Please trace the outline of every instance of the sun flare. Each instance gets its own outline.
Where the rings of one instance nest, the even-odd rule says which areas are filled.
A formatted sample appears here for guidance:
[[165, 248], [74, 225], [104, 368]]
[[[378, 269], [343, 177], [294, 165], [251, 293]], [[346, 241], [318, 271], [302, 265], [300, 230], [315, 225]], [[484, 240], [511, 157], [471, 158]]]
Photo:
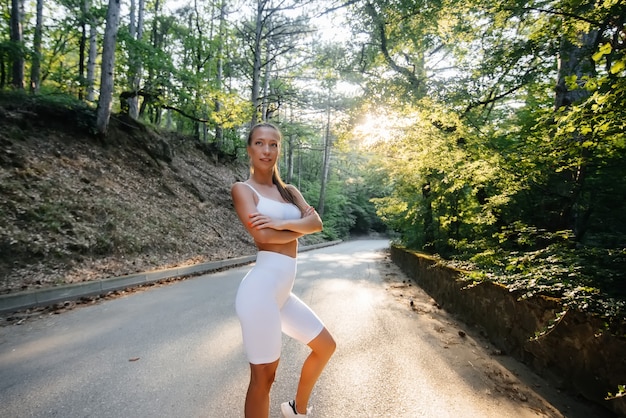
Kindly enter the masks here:
[[412, 123], [411, 118], [391, 112], [368, 112], [361, 118], [359, 123], [354, 127], [352, 132], [353, 138], [357, 140], [362, 147], [368, 148], [380, 142], [388, 142], [399, 136], [405, 128]]

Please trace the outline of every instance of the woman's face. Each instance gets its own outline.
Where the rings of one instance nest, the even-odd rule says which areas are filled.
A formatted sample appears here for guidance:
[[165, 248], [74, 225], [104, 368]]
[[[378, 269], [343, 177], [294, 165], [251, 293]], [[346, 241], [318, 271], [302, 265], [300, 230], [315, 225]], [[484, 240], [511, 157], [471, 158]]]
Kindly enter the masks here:
[[276, 130], [269, 127], [257, 127], [252, 133], [250, 142], [247, 147], [249, 157], [254, 168], [259, 170], [268, 169], [272, 169], [276, 163], [279, 155], [280, 147], [280, 135]]

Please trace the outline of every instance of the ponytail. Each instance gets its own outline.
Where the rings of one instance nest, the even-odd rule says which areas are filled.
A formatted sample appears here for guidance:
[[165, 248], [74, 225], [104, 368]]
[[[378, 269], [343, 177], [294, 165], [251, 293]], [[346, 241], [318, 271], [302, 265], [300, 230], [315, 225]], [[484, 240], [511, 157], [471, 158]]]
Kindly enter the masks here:
[[304, 213], [303, 209], [295, 199], [292, 192], [287, 186], [280, 176], [279, 171], [277, 166], [275, 166], [273, 171], [272, 178], [272, 182], [276, 185], [279, 192], [282, 198], [288, 202], [293, 204], [296, 206]]

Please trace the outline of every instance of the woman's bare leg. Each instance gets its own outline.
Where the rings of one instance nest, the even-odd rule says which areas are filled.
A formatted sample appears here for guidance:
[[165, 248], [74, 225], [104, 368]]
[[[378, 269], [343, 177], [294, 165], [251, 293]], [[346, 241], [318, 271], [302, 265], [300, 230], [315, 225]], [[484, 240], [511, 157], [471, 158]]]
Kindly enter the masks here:
[[279, 359], [274, 362], [265, 364], [250, 364], [251, 370], [250, 382], [246, 397], [244, 414], [246, 418], [268, 418], [270, 405], [270, 393], [271, 387], [274, 381]]
[[305, 361], [302, 368], [295, 400], [298, 414], [307, 414], [307, 407], [312, 390], [328, 361], [336, 349], [336, 344], [333, 338], [325, 327], [317, 337], [312, 340], [308, 345], [313, 350]]

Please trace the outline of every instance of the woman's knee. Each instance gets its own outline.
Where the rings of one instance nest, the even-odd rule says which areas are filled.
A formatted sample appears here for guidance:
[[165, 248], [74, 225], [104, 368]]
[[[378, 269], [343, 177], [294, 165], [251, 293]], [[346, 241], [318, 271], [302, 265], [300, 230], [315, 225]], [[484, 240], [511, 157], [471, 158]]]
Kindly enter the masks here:
[[334, 338], [329, 333], [329, 338], [327, 342], [327, 349], [329, 353], [329, 356], [333, 354], [335, 352], [336, 348], [336, 342]]
[[328, 330], [325, 327], [320, 333], [314, 340], [309, 343], [309, 347], [318, 354], [329, 358], [333, 354], [336, 349], [336, 342]]
[[276, 372], [278, 364], [278, 359], [276, 362], [264, 364], [251, 364], [251, 385], [256, 387], [269, 389], [272, 385], [275, 380]]

